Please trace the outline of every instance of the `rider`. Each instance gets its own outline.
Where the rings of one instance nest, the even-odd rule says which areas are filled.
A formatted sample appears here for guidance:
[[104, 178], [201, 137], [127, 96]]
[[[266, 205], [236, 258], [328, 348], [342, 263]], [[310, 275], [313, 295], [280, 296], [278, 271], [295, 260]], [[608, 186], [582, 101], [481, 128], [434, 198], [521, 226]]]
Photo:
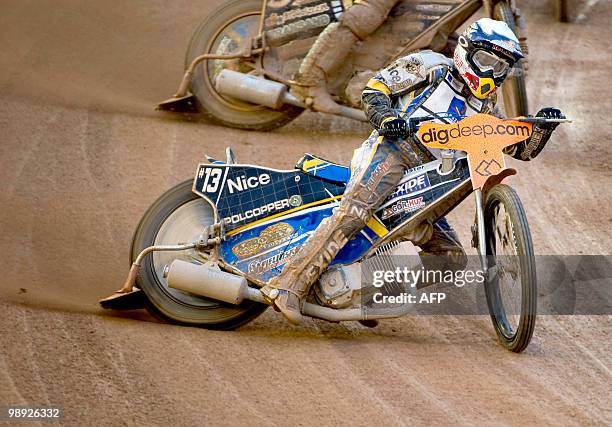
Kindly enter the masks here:
[[[331, 217], [324, 220], [303, 246], [298, 254], [286, 264], [280, 275], [271, 280], [261, 291], [290, 322], [298, 323], [302, 321], [301, 306], [310, 288], [345, 244], [368, 223], [377, 208], [394, 189], [407, 169], [435, 160], [435, 156], [418, 141], [405, 119], [409, 117], [435, 116], [441, 122], [458, 121], [464, 116], [480, 113], [492, 113], [496, 102], [495, 91], [502, 83], [515, 63], [523, 57], [517, 38], [506, 23], [485, 18], [471, 24], [460, 37], [452, 60], [431, 51], [417, 52], [401, 58], [382, 70], [368, 82], [362, 96], [365, 111], [371, 123], [376, 129], [385, 131], [382, 138], [376, 130], [351, 160], [353, 173], [342, 201]], [[405, 238], [421, 248], [423, 263], [426, 268], [426, 254], [447, 256], [452, 262], [451, 268], [464, 268], [466, 261], [465, 253], [454, 230], [444, 218], [433, 225], [425, 223], [421, 229]], [[534, 125], [532, 137], [512, 147], [507, 153], [520, 160], [530, 160], [540, 153], [557, 124], [547, 123]], [[547, 108], [537, 114], [549, 118], [562, 118], [560, 110]]]

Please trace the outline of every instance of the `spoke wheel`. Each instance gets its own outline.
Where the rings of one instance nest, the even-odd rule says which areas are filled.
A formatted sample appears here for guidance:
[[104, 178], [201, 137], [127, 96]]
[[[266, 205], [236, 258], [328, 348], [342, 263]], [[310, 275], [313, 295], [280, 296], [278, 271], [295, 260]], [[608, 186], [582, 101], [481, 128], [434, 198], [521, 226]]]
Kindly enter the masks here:
[[524, 210], [516, 192], [506, 185], [497, 185], [488, 192], [485, 207], [486, 250], [489, 273], [485, 286], [485, 292], [492, 321], [501, 344], [507, 349], [514, 352], [521, 352], [528, 346], [534, 330], [537, 306], [537, 283], [534, 256], [530, 230]]

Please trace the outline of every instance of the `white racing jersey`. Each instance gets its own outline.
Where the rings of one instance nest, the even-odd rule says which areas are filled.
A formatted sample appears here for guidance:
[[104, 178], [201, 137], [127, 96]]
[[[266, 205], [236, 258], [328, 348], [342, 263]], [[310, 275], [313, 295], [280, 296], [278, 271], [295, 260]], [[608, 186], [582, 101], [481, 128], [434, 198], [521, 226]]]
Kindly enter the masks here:
[[[453, 123], [465, 117], [478, 113], [490, 113], [494, 107], [495, 97], [484, 100], [476, 98], [455, 71], [453, 61], [441, 54], [427, 50], [400, 58], [390, 65], [382, 70], [370, 80], [364, 92], [364, 101], [369, 94], [376, 96], [384, 95], [391, 100], [391, 110], [381, 102], [380, 108], [376, 104], [368, 106], [375, 111], [370, 119], [377, 129], [385, 118], [395, 116], [402, 116], [406, 118], [435, 117], [433, 122], [442, 123]], [[440, 157], [440, 150], [431, 150], [436, 157]], [[376, 109], [380, 109], [380, 115], [376, 115]]]

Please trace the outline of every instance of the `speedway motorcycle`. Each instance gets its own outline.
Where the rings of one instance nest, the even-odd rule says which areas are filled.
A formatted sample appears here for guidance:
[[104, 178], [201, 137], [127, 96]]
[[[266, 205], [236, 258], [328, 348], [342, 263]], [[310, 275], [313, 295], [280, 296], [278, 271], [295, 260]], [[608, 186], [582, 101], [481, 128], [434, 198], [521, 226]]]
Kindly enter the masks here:
[[[323, 29], [338, 19], [354, 0], [235, 0], [226, 3], [212, 13], [196, 30], [189, 44], [185, 61], [185, 73], [177, 93], [171, 98], [159, 104], [158, 109], [174, 111], [198, 111], [213, 122], [232, 127], [255, 130], [270, 130], [284, 125], [297, 117], [306, 109], [317, 109], [317, 104], [294, 95], [291, 89], [296, 85], [295, 78], [301, 63]], [[505, 21], [518, 35], [523, 52], [527, 54], [527, 40], [522, 19], [512, 0], [447, 0], [441, 1], [419, 0], [403, 0], [394, 7], [381, 27], [363, 42], [356, 45], [342, 66], [330, 76], [326, 86], [338, 105], [328, 112], [359, 120], [366, 121], [365, 115], [360, 108], [362, 90], [375, 72], [402, 55], [422, 49], [428, 49], [449, 54], [457, 37], [456, 31], [483, 5], [486, 15], [494, 19]], [[524, 64], [518, 63], [501, 89], [506, 118], [527, 114], [528, 110], [524, 76]]]
[[[281, 271], [323, 219], [330, 216], [342, 197], [351, 174], [350, 168], [307, 154], [290, 170], [278, 170], [255, 165], [238, 164], [229, 148], [225, 163], [212, 159], [198, 166], [195, 179], [179, 184], [160, 197], [143, 216], [133, 238], [131, 254], [133, 264], [125, 284], [115, 297], [101, 302], [104, 308], [116, 308], [144, 295], [145, 306], [154, 316], [173, 323], [225, 330], [236, 328], [253, 320], [268, 307], [259, 289]], [[371, 285], [362, 281], [362, 273], [382, 269], [393, 271], [409, 258], [411, 243], [404, 241], [403, 236], [426, 223], [432, 224], [451, 211], [473, 192], [477, 203], [472, 245], [478, 249], [489, 311], [501, 344], [511, 351], [520, 352], [529, 344], [535, 324], [537, 289], [533, 247], [527, 219], [519, 198], [514, 189], [500, 182], [517, 171], [505, 167], [503, 148], [529, 138], [534, 121], [568, 121], [563, 119], [525, 118], [502, 120], [490, 115], [478, 114], [450, 124], [434, 123], [433, 118], [411, 119], [411, 125], [418, 129], [418, 139], [430, 149], [442, 149], [442, 158], [406, 171], [397, 188], [380, 207], [365, 228], [346, 244], [314, 286], [303, 308], [304, 315], [329, 321], [367, 321], [404, 316], [412, 310], [410, 302], [388, 306], [364, 305], [363, 296], [372, 292]], [[405, 293], [416, 292], [411, 286]]]

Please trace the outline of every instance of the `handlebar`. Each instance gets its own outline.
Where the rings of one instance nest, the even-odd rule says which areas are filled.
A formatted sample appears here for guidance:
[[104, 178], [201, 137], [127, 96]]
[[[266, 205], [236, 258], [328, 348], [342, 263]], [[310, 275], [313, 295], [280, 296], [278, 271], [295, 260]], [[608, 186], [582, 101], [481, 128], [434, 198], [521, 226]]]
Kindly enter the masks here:
[[518, 118], [517, 121], [521, 122], [530, 123], [571, 123], [574, 121], [573, 120], [565, 118], [561, 119], [555, 119], [540, 117], [526, 117], [522, 118]]
[[[555, 119], [540, 117], [523, 117], [515, 119], [520, 122], [531, 123], [535, 124], [544, 123], [573, 123], [573, 120], [567, 118], [559, 119]], [[412, 117], [407, 120], [408, 124], [411, 134], [416, 134], [418, 130], [418, 125], [423, 122], [439, 119], [439, 117], [431, 116], [425, 116], [421, 117]], [[385, 136], [385, 129], [379, 129], [377, 133], [381, 136]]]

